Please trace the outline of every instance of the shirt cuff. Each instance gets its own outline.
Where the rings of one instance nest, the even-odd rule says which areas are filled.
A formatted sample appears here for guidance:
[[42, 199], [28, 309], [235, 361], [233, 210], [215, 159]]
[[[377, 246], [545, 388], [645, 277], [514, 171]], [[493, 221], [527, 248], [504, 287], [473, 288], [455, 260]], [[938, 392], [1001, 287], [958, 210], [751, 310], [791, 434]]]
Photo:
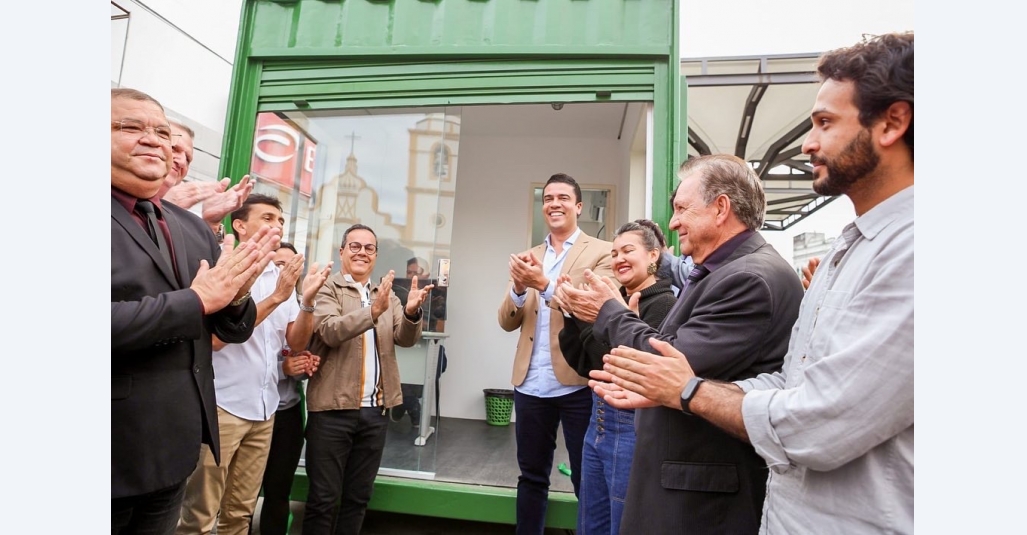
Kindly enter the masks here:
[[510, 295], [513, 302], [517, 308], [522, 308], [526, 301], [527, 292], [523, 295], [517, 295], [514, 291], [511, 286]]
[[546, 288], [541, 294], [541, 299], [543, 299], [547, 304], [552, 298], [555, 293], [555, 289], [556, 283], [555, 279], [550, 279], [549, 283]]
[[775, 472], [780, 473], [788, 471], [791, 467], [784, 447], [773, 426], [770, 411], [770, 406], [775, 395], [781, 392], [780, 390], [751, 390], [746, 393], [742, 402], [742, 413], [744, 425], [748, 436], [757, 454], [765, 460], [769, 468]]
[[751, 379], [735, 381], [734, 380], [733, 384], [739, 387], [743, 392], [743, 393], [747, 393], [755, 389], [754, 381]]

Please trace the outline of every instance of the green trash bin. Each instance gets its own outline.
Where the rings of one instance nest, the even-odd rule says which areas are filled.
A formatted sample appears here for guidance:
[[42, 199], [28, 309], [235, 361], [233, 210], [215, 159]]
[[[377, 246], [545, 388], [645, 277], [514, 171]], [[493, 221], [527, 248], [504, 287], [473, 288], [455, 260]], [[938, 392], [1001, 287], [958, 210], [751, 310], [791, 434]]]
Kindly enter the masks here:
[[501, 426], [506, 426], [510, 424], [514, 402], [514, 391], [507, 389], [484, 389], [487, 421], [488, 425]]

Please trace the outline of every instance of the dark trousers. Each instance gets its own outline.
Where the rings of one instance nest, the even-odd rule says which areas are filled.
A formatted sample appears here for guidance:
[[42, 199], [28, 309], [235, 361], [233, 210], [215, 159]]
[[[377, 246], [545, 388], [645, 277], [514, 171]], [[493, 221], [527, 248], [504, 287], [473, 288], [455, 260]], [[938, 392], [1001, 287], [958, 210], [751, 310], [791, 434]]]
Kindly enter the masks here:
[[261, 535], [287, 535], [290, 510], [290, 495], [296, 470], [302, 451], [304, 442], [303, 431], [303, 402], [276, 412], [271, 442], [262, 484], [264, 498], [259, 523]]
[[181, 514], [181, 508], [185, 492], [186, 479], [178, 484], [144, 495], [112, 499], [112, 535], [170, 535], [174, 533]]
[[515, 426], [518, 463], [521, 473], [518, 479], [517, 496], [517, 533], [541, 535], [544, 531], [551, 472], [556, 444], [558, 426], [562, 424], [572, 472], [571, 479], [576, 497], [580, 486], [582, 445], [589, 422], [592, 404], [591, 390], [587, 387], [559, 397], [541, 398], [514, 391]]
[[[358, 410], [341, 410], [309, 412], [306, 432], [306, 471], [310, 482], [303, 524], [303, 535], [359, 535], [384, 449], [388, 419], [381, 408], [362, 408]], [[333, 511], [341, 496], [341, 504], [333, 526]]]

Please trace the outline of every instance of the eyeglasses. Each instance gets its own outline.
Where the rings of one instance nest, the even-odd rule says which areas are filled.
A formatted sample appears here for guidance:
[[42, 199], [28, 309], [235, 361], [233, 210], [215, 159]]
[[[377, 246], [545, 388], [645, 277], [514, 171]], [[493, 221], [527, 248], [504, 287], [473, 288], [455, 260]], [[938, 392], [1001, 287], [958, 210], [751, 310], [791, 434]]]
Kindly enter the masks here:
[[181, 134], [173, 134], [171, 130], [170, 126], [162, 126], [148, 127], [140, 121], [132, 119], [127, 119], [119, 121], [113, 121], [111, 126], [116, 126], [120, 132], [139, 138], [151, 132], [164, 144], [171, 145], [181, 137]]
[[351, 242], [346, 245], [350, 252], [355, 253], [359, 253], [363, 249], [367, 254], [371, 255], [375, 255], [377, 251], [377, 246], [374, 244], [362, 244], [358, 242]]

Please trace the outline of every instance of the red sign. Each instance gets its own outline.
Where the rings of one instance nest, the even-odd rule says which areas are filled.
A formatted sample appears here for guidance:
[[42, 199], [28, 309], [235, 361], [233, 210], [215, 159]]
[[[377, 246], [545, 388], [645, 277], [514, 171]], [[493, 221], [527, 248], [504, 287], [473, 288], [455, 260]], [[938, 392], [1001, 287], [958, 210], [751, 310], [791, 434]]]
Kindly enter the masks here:
[[273, 113], [264, 112], [258, 115], [251, 168], [251, 175], [277, 183], [291, 189], [296, 188], [297, 170], [299, 169], [300, 192], [308, 196], [311, 194], [311, 189], [316, 152], [316, 143], [307, 137]]

